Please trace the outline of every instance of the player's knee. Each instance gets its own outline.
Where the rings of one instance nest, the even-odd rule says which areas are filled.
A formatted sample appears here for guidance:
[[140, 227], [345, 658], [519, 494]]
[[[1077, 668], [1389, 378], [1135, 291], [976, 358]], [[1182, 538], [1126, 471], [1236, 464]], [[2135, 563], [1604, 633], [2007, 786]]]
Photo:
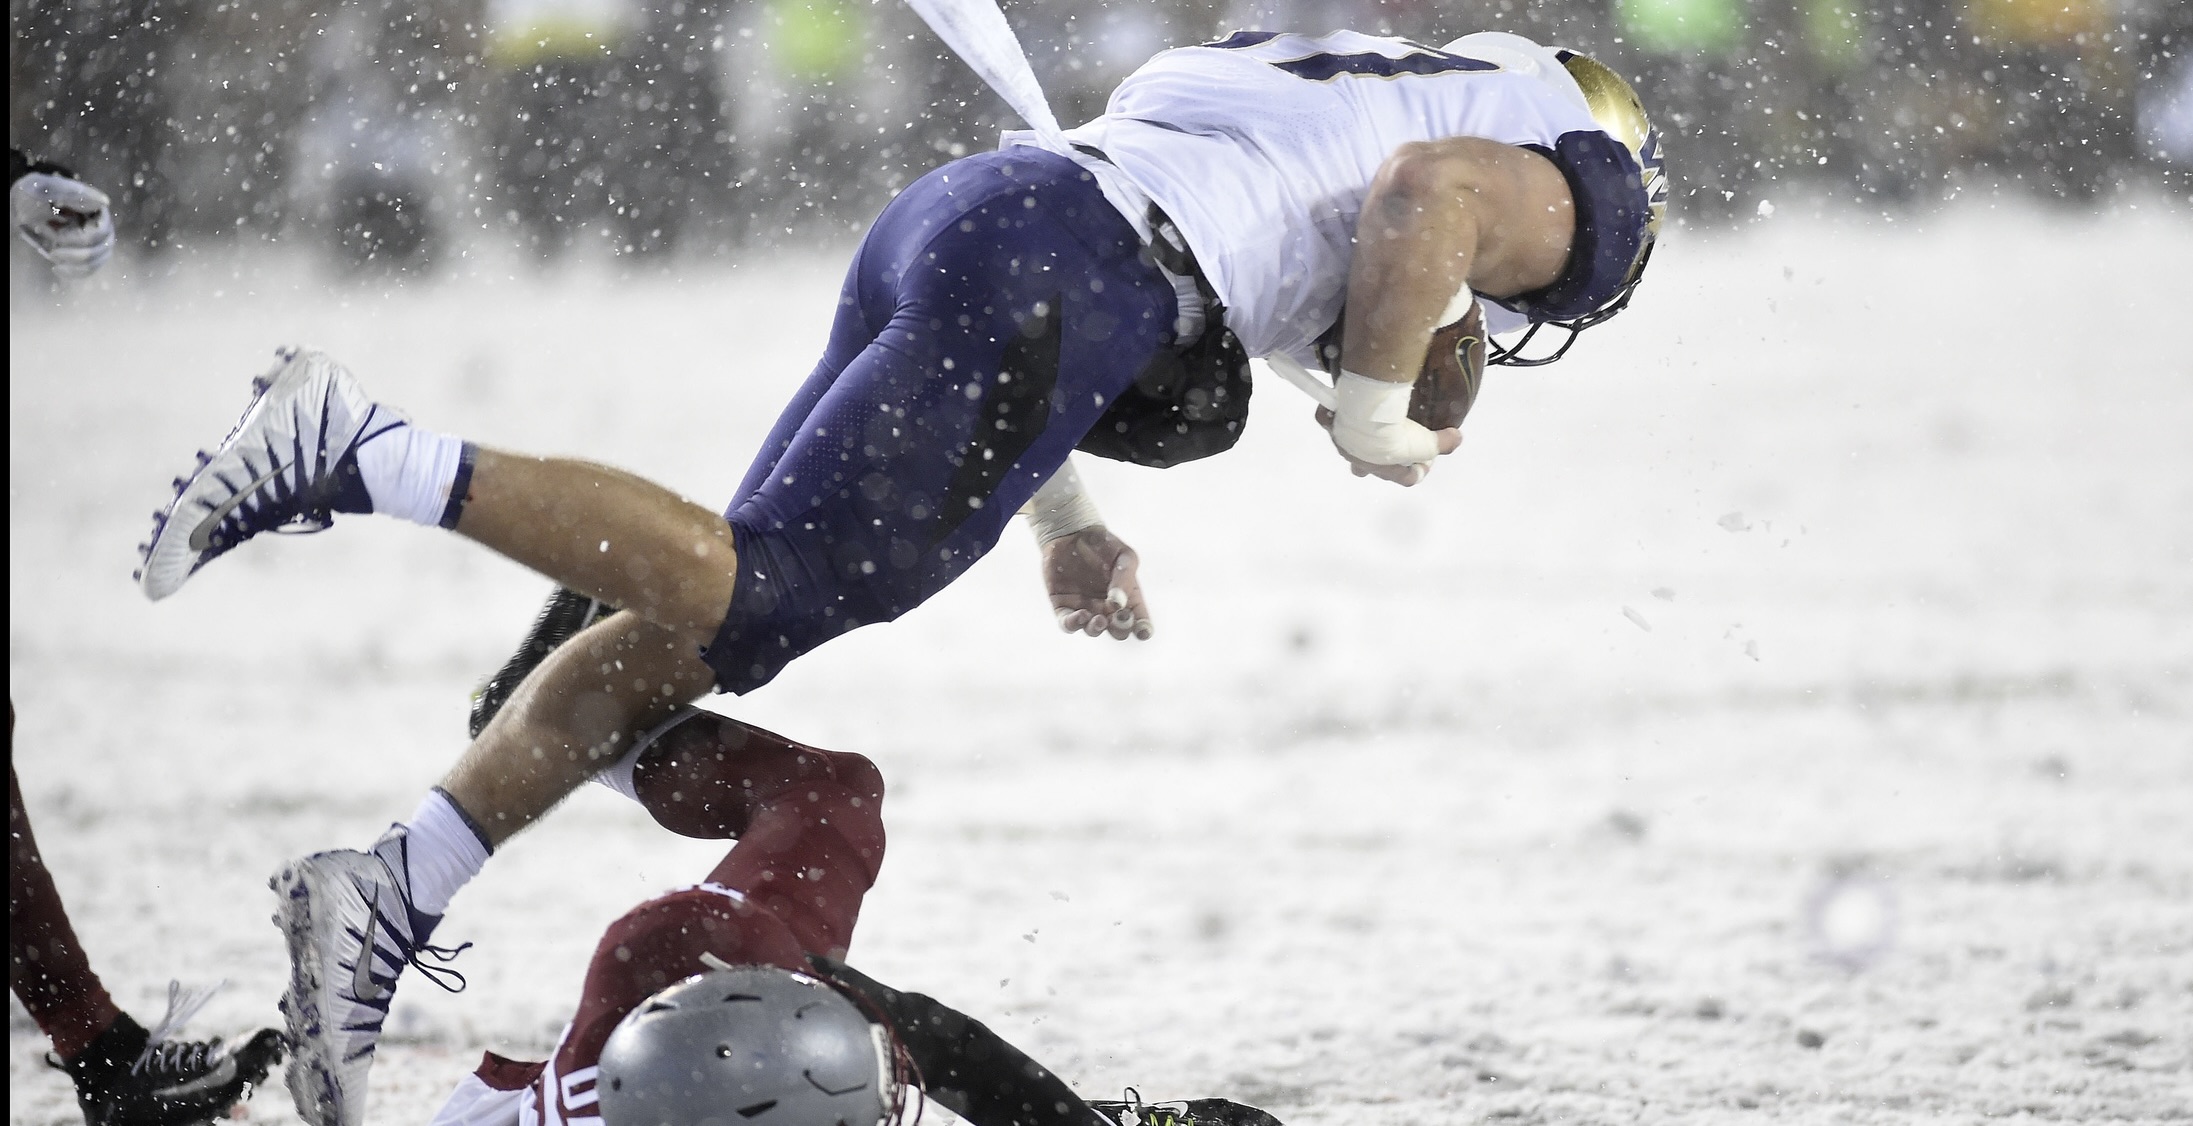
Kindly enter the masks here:
[[815, 752], [825, 756], [833, 778], [852, 796], [871, 808], [879, 808], [884, 798], [886, 787], [881, 771], [865, 756], [853, 752], [819, 751]]
[[875, 818], [885, 789], [880, 771], [864, 755], [813, 748], [712, 712], [695, 712], [684, 721], [658, 735], [632, 767], [633, 793], [658, 823], [680, 835], [702, 839], [731, 839], [743, 836], [761, 806], [801, 787], [832, 781], [850, 797], [853, 808]]

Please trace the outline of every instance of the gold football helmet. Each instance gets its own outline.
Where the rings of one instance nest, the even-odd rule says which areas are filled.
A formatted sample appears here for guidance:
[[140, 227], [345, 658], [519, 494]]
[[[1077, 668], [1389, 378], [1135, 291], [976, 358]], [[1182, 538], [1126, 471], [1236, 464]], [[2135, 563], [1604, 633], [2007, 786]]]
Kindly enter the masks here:
[[1650, 216], [1638, 260], [1632, 266], [1630, 281], [1633, 285], [1657, 237], [1667, 211], [1669, 185], [1665, 175], [1660, 135], [1631, 86], [1611, 69], [1584, 54], [1557, 47], [1555, 54], [1582, 92], [1595, 122], [1608, 134], [1627, 148], [1639, 164]]

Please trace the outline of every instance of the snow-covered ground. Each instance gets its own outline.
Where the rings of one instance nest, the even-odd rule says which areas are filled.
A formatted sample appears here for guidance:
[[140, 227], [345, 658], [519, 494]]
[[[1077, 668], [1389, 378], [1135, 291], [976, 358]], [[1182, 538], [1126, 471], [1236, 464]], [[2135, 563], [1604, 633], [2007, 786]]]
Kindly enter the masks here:
[[[1348, 476], [1291, 388], [1268, 379], [1242, 446], [1211, 462], [1162, 473], [1099, 464], [1086, 470], [1113, 525], [1142, 550], [1159, 636], [1139, 646], [1056, 635], [1019, 531], [954, 589], [901, 622], [833, 642], [755, 696], [714, 705], [801, 739], [872, 755], [891, 778], [892, 850], [853, 951], [857, 965], [969, 1009], [1097, 1097], [1223, 1094], [1264, 1105], [1295, 1126], [1436, 1126], [1453, 1123], [2152, 1121], [2193, 1119], [2193, 284], [2193, 222], [2153, 203], [2081, 221], [1972, 207], [1912, 225], [1782, 217], [1741, 236], [1671, 238], [1636, 305], [1553, 369], [1494, 371], [1462, 451], [1415, 491]], [[332, 282], [283, 255], [201, 258], [161, 281], [112, 277], [64, 302], [15, 293], [10, 326], [10, 693], [20, 710], [18, 767], [44, 848], [96, 964], [127, 1007], [156, 1016], [168, 977], [232, 983], [197, 1024], [209, 1032], [272, 1022], [284, 966], [264, 877], [293, 853], [366, 842], [409, 808], [460, 749], [467, 694], [524, 627], [547, 585], [449, 536], [362, 518], [320, 536], [252, 545], [155, 607], [130, 584], [133, 548], [191, 450], [223, 434], [276, 343], [318, 343], [419, 419], [496, 445], [597, 456], [718, 503], [820, 343], [843, 256], [756, 255], [720, 272], [510, 279], [490, 261], [453, 280], [388, 290]], [[554, 1036], [598, 928], [639, 898], [705, 872], [721, 846], [670, 838], [610, 793], [592, 788], [490, 863], [436, 936], [471, 941], [462, 996], [407, 980], [375, 1075], [374, 1122], [420, 1122], [483, 1048], [537, 1054]], [[18, 1008], [10, 1032], [10, 1123], [68, 1123], [67, 1089]], [[278, 1086], [251, 1105], [256, 1121], [294, 1121]]]

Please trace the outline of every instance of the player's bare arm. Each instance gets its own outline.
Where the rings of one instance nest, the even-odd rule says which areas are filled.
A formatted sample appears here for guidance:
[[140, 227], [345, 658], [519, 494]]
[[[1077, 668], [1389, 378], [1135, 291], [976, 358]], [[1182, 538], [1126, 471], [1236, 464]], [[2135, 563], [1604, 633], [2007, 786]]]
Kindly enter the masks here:
[[1434, 331], [1465, 313], [1475, 292], [1503, 298], [1551, 285], [1564, 268], [1574, 236], [1574, 202], [1562, 173], [1547, 159], [1524, 148], [1476, 138], [1452, 138], [1402, 145], [1385, 161], [1366, 195], [1351, 263], [1336, 409], [1318, 414], [1354, 471], [1413, 486], [1428, 474], [1432, 457], [1453, 452], [1461, 442], [1457, 426], [1430, 432], [1408, 418], [1409, 386], [1421, 372]]
[[1476, 293], [1505, 298], [1550, 285], [1563, 271], [1574, 235], [1574, 204], [1564, 176], [1550, 160], [1527, 149], [1475, 137], [1405, 144], [1388, 159], [1371, 185], [1360, 217], [1348, 284], [1342, 359], [1346, 370], [1375, 379], [1407, 384], [1417, 378], [1433, 331], [1451, 320], [1448, 309], [1465, 284]]

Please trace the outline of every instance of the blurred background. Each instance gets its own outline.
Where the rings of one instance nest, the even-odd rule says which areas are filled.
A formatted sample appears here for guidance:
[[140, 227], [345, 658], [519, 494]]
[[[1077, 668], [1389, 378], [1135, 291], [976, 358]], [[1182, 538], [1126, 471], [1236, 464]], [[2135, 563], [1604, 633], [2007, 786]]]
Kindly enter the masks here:
[[[1011, 115], [901, 4], [848, 0], [431, 0], [421, 3], [189, 0], [11, 0], [11, 137], [17, 146], [65, 164], [115, 196], [126, 247], [155, 261], [181, 248], [238, 240], [303, 240], [361, 272], [428, 272], [477, 246], [522, 246], [546, 265], [571, 257], [701, 258], [739, 247], [859, 231], [891, 191], [945, 159], [990, 144]], [[1677, 224], [1726, 227], [1800, 196], [1895, 216], [1976, 194], [2016, 193], [2069, 210], [2097, 210], [2125, 191], [2193, 191], [2193, 4], [2172, 0], [1525, 0], [1005, 0], [1061, 119], [1074, 123], [1100, 112], [1109, 87], [1156, 51], [1242, 27], [1349, 28], [1439, 42], [1478, 29], [1507, 29], [1587, 51], [1632, 77], [1666, 133]]]

